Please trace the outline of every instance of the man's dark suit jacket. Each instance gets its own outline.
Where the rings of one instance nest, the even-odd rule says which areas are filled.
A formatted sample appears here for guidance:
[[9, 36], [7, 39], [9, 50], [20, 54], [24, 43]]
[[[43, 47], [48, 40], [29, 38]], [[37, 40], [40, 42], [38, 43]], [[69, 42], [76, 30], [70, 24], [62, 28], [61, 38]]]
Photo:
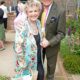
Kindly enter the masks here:
[[46, 49], [46, 56], [49, 57], [54, 56], [52, 55], [57, 55], [58, 52], [60, 47], [60, 43], [63, 38], [64, 38], [66, 31], [66, 17], [64, 9], [60, 9], [54, 1], [51, 7], [50, 11], [47, 18], [45, 29], [46, 34], [46, 38], [50, 43], [50, 44]]

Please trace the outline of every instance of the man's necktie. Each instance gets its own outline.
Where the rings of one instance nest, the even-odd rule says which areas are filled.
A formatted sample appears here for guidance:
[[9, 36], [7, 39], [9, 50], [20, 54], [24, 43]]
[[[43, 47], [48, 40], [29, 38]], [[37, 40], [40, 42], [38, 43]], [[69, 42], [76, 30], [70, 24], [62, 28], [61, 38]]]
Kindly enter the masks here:
[[47, 11], [44, 11], [42, 14], [41, 20], [41, 24], [42, 28], [43, 37], [45, 37], [45, 27], [47, 16]]

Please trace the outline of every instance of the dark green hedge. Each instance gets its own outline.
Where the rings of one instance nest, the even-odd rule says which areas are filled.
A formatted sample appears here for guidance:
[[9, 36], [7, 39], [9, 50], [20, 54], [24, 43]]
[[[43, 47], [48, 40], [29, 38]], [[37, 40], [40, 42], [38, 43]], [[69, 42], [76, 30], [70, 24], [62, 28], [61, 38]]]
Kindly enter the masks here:
[[63, 64], [65, 68], [67, 71], [68, 72], [72, 74], [80, 74], [80, 56], [76, 55], [66, 55], [66, 57], [64, 59]]
[[[70, 51], [70, 47], [68, 45], [67, 37], [63, 40], [62, 41], [60, 49], [60, 54], [63, 59], [61, 60], [63, 60], [63, 64], [65, 69], [68, 73], [75, 74], [80, 74], [80, 55], [76, 53], [77, 54], [75, 54]], [[76, 48], [77, 48], [77, 47], [76, 46]]]

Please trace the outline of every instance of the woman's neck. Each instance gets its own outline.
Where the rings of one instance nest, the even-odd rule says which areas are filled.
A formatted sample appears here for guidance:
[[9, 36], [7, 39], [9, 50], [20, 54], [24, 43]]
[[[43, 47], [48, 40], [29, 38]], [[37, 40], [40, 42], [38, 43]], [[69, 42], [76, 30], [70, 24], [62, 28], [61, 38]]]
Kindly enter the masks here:
[[36, 21], [32, 21], [28, 19], [29, 23], [32, 25], [36, 25]]
[[28, 18], [29, 24], [30, 24], [33, 35], [37, 35], [38, 33], [38, 27], [37, 29], [36, 21], [30, 21]]

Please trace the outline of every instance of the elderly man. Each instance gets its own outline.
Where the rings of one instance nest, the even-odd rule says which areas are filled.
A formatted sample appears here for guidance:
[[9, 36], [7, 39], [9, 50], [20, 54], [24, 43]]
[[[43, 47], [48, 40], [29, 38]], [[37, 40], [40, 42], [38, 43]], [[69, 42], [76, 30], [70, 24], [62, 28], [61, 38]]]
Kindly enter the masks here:
[[65, 35], [66, 29], [65, 24], [66, 26], [66, 19], [65, 12], [62, 8], [61, 10], [60, 7], [58, 7], [56, 3], [52, 0], [40, 0], [42, 4], [42, 11], [41, 18], [42, 30], [44, 33], [43, 39], [41, 45], [43, 48], [43, 53], [44, 51], [43, 55], [43, 59], [46, 54], [47, 60], [47, 80], [54, 80], [54, 74], [56, 66], [57, 58], [60, 47], [60, 43], [62, 39], [63, 39]]

